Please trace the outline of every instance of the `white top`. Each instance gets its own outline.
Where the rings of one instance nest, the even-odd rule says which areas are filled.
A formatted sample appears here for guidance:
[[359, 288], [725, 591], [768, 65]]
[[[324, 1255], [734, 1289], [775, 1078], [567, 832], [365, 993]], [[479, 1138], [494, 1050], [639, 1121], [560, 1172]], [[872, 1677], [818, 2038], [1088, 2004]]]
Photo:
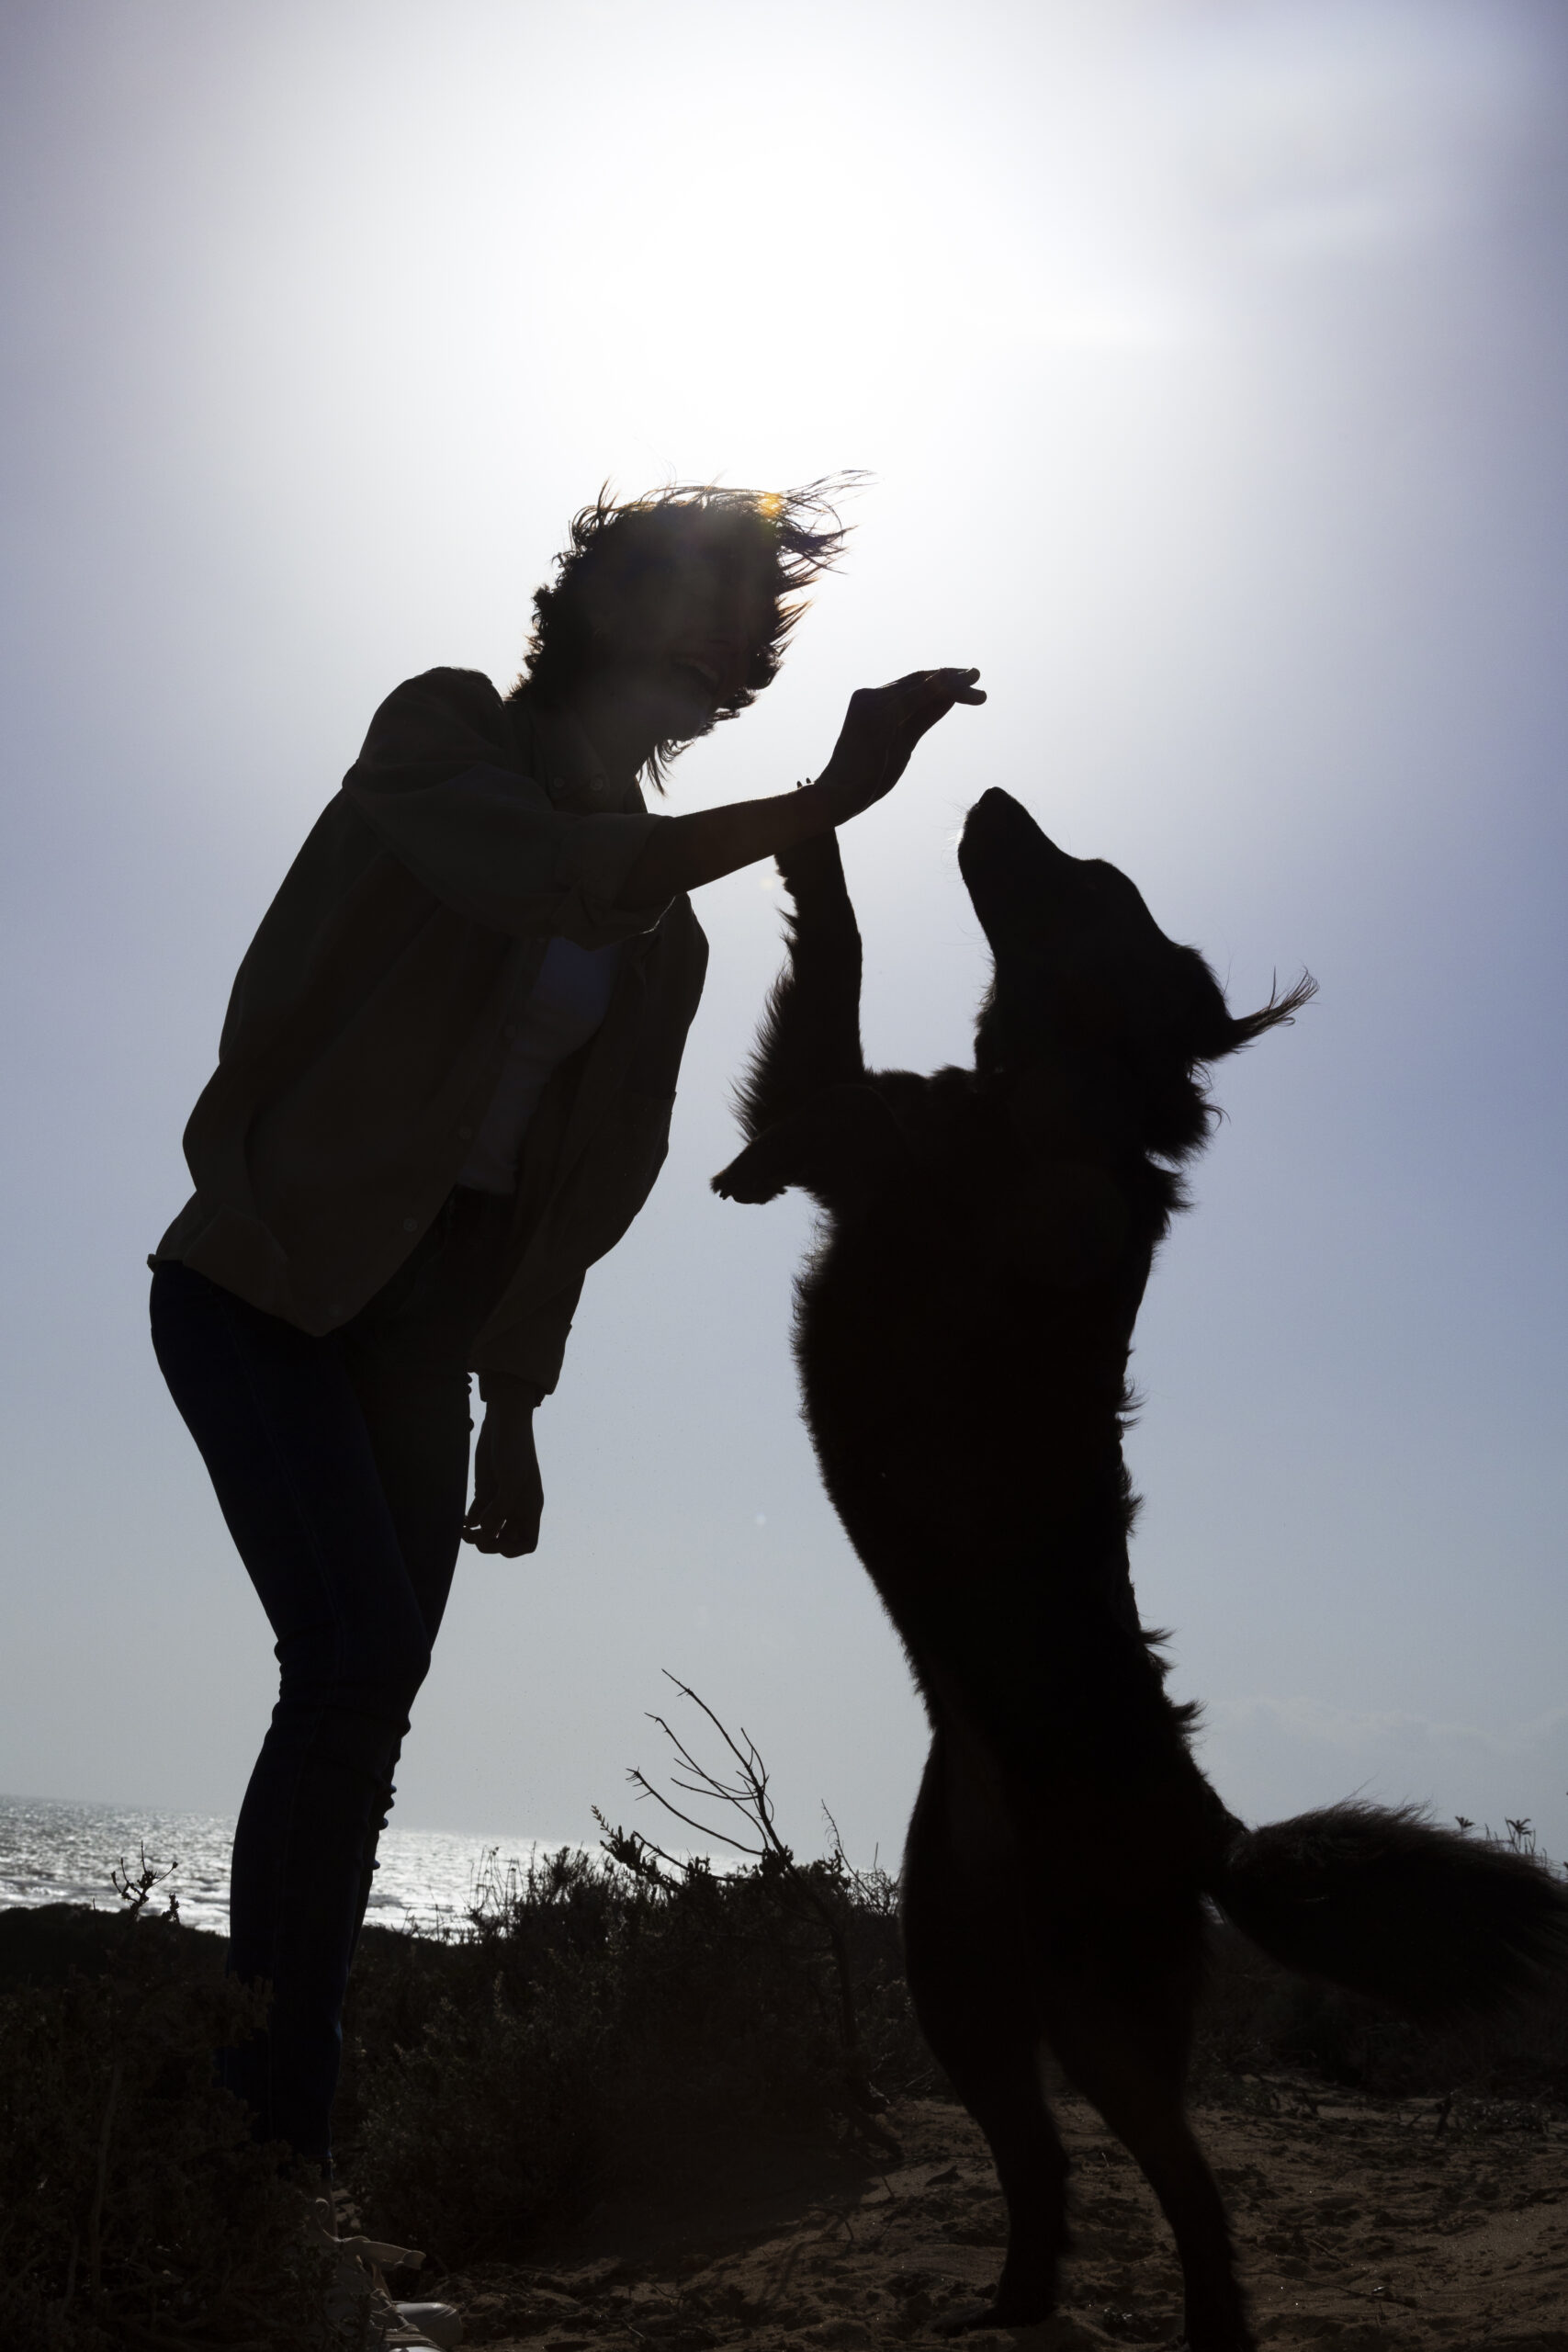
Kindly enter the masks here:
[[588, 950], [558, 935], [551, 940], [532, 989], [516, 1016], [502, 1027], [507, 1053], [494, 1092], [471, 1150], [458, 1175], [458, 1184], [499, 1195], [515, 1192], [523, 1140], [547, 1081], [558, 1066], [597, 1032], [606, 1013], [618, 972], [622, 943]]

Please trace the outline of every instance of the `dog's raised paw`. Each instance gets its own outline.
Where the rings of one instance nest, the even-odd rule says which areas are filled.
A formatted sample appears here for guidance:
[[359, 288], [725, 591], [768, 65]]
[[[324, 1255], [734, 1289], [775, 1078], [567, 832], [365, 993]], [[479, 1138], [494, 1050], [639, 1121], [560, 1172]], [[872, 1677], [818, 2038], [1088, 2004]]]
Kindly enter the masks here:
[[710, 1180], [710, 1188], [718, 1196], [746, 1204], [761, 1204], [780, 1197], [788, 1187], [754, 1163], [749, 1149]]

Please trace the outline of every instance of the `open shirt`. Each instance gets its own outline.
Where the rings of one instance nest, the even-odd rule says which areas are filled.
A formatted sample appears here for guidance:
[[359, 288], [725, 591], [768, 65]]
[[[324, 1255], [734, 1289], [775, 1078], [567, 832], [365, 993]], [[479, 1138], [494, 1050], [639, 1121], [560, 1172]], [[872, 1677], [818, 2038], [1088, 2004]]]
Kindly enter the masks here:
[[581, 732], [566, 719], [504, 700], [480, 673], [440, 668], [403, 684], [378, 708], [359, 757], [306, 841], [240, 966], [223, 1026], [217, 1070], [195, 1106], [183, 1140], [196, 1191], [156, 1250], [312, 1335], [339, 1329], [389, 1280], [438, 1212], [468, 1157], [504, 1064], [506, 1026], [528, 996], [552, 937], [592, 948], [625, 942], [608, 1013], [592, 1040], [556, 1071], [530, 1124], [520, 1168], [503, 1291], [474, 1345], [472, 1369], [553, 1388], [586, 1269], [620, 1238], [648, 1196], [666, 1153], [676, 1075], [706, 969], [706, 941], [686, 899], [629, 910], [615, 902], [658, 818], [635, 788], [613, 793]]

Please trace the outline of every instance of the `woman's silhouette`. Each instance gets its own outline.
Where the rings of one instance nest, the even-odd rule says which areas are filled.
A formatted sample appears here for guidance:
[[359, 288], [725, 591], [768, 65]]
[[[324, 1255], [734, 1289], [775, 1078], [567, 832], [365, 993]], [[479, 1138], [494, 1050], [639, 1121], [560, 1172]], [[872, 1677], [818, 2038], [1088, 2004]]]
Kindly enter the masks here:
[[[663, 1158], [677, 1072], [707, 957], [687, 891], [851, 820], [895, 785], [919, 737], [957, 701], [980, 702], [973, 671], [931, 670], [855, 695], [828, 767], [805, 789], [677, 817], [649, 814], [639, 790], [683, 744], [744, 708], [774, 674], [804, 590], [841, 548], [842, 530], [821, 484], [784, 496], [701, 488], [585, 509], [536, 610], [525, 675], [505, 698], [476, 672], [436, 669], [399, 687], [376, 713], [364, 748], [297, 857], [240, 967], [213, 1075], [185, 1133], [195, 1193], [154, 1252], [152, 1316], [157, 1356], [276, 1634], [281, 1691], [240, 1814], [232, 1862], [231, 1969], [273, 1986], [267, 2030], [223, 2062], [262, 2133], [325, 2165], [344, 1991], [411, 1704], [428, 1668], [461, 1540], [512, 1556], [535, 1549], [543, 1503], [532, 1416], [555, 1385], [585, 1269], [619, 1239], [647, 1196]], [[472, 1372], [486, 1407], [470, 1506], [468, 1487]]]

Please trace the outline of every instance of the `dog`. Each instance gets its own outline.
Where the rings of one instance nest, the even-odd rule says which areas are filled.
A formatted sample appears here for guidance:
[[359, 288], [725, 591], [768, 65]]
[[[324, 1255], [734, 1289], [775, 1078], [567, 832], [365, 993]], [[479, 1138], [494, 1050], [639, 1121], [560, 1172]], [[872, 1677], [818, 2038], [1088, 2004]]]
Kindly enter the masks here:
[[1112, 865], [1062, 852], [1010, 795], [993, 788], [968, 812], [958, 863], [994, 961], [969, 1069], [868, 1072], [859, 1034], [861, 944], [832, 834], [779, 861], [792, 899], [788, 956], [739, 1099], [747, 1148], [712, 1182], [726, 1198], [757, 1204], [800, 1186], [823, 1211], [822, 1236], [799, 1282], [795, 1344], [808, 1424], [828, 1492], [901, 1638], [931, 1720], [931, 1747], [909, 1830], [901, 1886], [908, 1981], [921, 2031], [988, 2141], [1009, 2210], [1008, 2252], [992, 2301], [956, 2326], [1027, 2325], [1052, 2312], [1064, 2250], [1066, 2158], [1041, 2083], [1043, 2044], [1124, 2143], [1153, 2185], [1177, 2240], [1190, 2352], [1251, 2352], [1223, 2202], [1185, 2116], [1184, 2080], [1205, 1949], [1205, 1897], [1282, 1963], [1431, 2018], [1495, 2007], [1568, 1955], [1568, 1895], [1531, 1861], [1438, 1829], [1417, 1813], [1350, 1803], [1251, 1831], [1230, 1814], [1190, 1753], [1193, 1710], [1170, 1702], [1156, 1635], [1141, 1627], [1128, 1570], [1135, 1503], [1122, 1459], [1130, 1344], [1152, 1259], [1182, 1200], [1180, 1171], [1209, 1134], [1208, 1067], [1290, 1021], [1314, 991], [1311, 978], [1239, 1018], [1200, 954], [1164, 936], [1132, 882]]

